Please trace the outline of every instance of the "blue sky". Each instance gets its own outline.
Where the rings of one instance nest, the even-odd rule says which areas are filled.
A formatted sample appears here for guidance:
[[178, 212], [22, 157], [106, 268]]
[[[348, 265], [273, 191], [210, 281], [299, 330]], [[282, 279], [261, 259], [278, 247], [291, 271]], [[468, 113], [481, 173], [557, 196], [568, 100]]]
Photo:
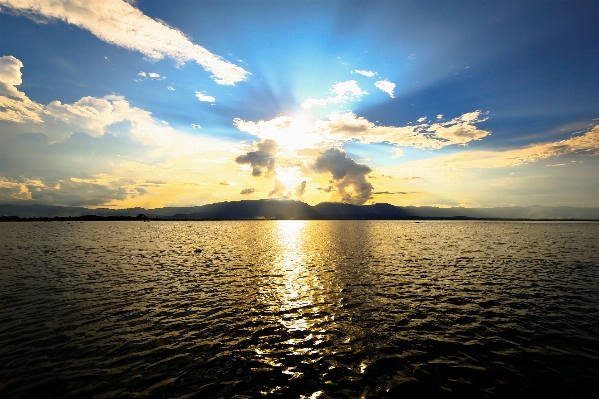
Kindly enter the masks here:
[[559, 205], [598, 206], [599, 187], [599, 73], [598, 3], [594, 1], [449, 1], [205, 1], [107, 0], [90, 3], [82, 0], [0, 0], [0, 201], [4, 203], [34, 203], [112, 207], [150, 207], [199, 205], [216, 201], [267, 198], [292, 198], [312, 203], [338, 201], [360, 204], [387, 202], [397, 205], [478, 206]]

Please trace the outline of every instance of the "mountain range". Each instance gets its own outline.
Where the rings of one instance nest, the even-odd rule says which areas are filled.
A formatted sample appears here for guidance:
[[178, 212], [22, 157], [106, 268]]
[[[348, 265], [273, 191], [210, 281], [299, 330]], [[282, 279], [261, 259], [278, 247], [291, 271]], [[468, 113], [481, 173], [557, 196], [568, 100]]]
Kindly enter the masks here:
[[599, 208], [553, 207], [541, 206], [482, 208], [468, 208], [460, 207], [444, 208], [423, 206], [419, 207], [412, 206], [400, 207], [384, 203], [360, 206], [348, 204], [327, 202], [312, 206], [300, 201], [290, 200], [268, 199], [270, 200], [251, 200], [224, 202], [192, 207], [169, 207], [150, 209], [138, 208], [117, 209], [52, 206], [36, 204], [22, 205], [0, 204], [0, 217], [39, 218], [52, 218], [79, 217], [93, 215], [103, 218], [128, 217], [139, 217], [172, 220], [234, 220], [257, 219], [382, 219], [393, 220], [436, 219], [556, 219], [599, 220]]

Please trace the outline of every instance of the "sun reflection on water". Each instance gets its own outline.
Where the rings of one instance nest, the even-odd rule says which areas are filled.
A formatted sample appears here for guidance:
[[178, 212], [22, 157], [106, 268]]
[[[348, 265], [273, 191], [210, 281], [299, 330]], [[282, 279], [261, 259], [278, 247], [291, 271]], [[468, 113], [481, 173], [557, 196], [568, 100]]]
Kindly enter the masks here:
[[[317, 276], [309, 268], [307, 264], [310, 255], [305, 247], [307, 236], [305, 221], [286, 220], [277, 222], [279, 251], [280, 255], [273, 266], [278, 281], [275, 282], [276, 291], [282, 316], [280, 322], [290, 331], [306, 331], [310, 329], [313, 323], [303, 314], [307, 312], [313, 313], [318, 311], [318, 307], [314, 307], [315, 303], [315, 293], [322, 288]], [[313, 337], [309, 335], [300, 339], [292, 339], [292, 345]]]
[[256, 352], [260, 361], [269, 365], [282, 368], [281, 372], [289, 376], [289, 381], [304, 377], [301, 366], [291, 359], [300, 356], [304, 358], [303, 363], [317, 362], [322, 359], [321, 346], [326, 340], [326, 330], [321, 326], [335, 317], [327, 306], [324, 283], [318, 273], [318, 262], [314, 262], [317, 237], [311, 236], [316, 232], [309, 229], [309, 224], [305, 221], [286, 220], [273, 223], [273, 232], [276, 237], [275, 246], [277, 255], [272, 258], [269, 275], [261, 288], [263, 302], [270, 310], [268, 317], [271, 325], [278, 325], [273, 332], [282, 338], [279, 345], [270, 346], [267, 338], [257, 345]]

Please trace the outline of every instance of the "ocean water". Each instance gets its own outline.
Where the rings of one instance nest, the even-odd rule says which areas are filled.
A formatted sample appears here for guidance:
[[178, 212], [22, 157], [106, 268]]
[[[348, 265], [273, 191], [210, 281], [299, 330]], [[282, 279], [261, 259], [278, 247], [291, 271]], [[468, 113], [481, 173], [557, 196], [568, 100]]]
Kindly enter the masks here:
[[114, 397], [356, 398], [367, 397], [533, 397], [586, 398], [599, 396], [599, 223], [346, 221], [222, 221], [216, 222], [102, 222], [0, 223], [0, 397]]

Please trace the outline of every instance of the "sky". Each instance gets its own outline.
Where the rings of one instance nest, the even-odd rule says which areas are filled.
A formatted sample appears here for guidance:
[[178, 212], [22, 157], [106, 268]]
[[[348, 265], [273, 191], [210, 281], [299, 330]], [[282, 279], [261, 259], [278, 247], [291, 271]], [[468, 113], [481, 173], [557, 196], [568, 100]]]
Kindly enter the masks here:
[[541, 205], [599, 207], [599, 1], [589, 1], [318, 1], [46, 0], [0, 0], [0, 203], [122, 208], [202, 205], [215, 202], [273, 198], [300, 200], [312, 205], [327, 201], [357, 204], [388, 203], [399, 206], [482, 207]]

